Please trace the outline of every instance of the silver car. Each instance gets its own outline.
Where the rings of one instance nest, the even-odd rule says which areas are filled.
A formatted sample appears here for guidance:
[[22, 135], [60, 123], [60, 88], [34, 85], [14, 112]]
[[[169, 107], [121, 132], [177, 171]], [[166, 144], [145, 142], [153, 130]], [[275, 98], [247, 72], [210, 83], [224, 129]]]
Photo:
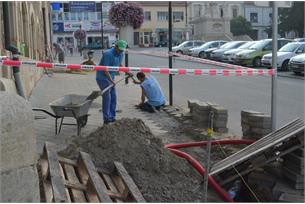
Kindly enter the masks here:
[[233, 42], [229, 42], [225, 44], [221, 47], [220, 48], [215, 50], [211, 52], [210, 57], [210, 59], [218, 61], [222, 61], [223, 60], [223, 56], [224, 52], [228, 51], [229, 50], [238, 48], [247, 42], [245, 41], [231, 41]]
[[180, 44], [179, 45], [172, 48], [172, 51], [180, 54], [186, 54], [186, 51], [192, 48], [201, 46], [202, 45], [206, 42], [198, 40], [193, 40], [191, 41], [186, 41]]
[[199, 47], [193, 48], [188, 50], [187, 53], [188, 55], [192, 55], [192, 56], [204, 58], [205, 54], [205, 51], [211, 48], [218, 48], [222, 45], [228, 42], [226, 41], [212, 41], [208, 42]]
[[239, 47], [235, 49], [229, 50], [225, 52], [224, 52], [222, 60], [224, 61], [222, 62], [233, 63], [235, 58], [235, 57], [237, 53], [243, 50], [247, 49], [251, 46], [257, 42], [258, 41], [250, 41], [246, 43]]

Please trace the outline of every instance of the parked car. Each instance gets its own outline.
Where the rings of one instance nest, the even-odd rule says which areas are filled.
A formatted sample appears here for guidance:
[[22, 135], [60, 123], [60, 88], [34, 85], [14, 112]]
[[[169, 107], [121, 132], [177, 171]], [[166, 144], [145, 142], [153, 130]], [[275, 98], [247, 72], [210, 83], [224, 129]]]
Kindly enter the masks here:
[[246, 43], [246, 41], [231, 41], [233, 42], [229, 42], [225, 44], [219, 48], [211, 52], [210, 57], [210, 59], [218, 61], [222, 61], [223, 60], [223, 56], [224, 52], [229, 51], [227, 50], [235, 49]]
[[226, 41], [212, 41], [208, 42], [204, 44], [199, 47], [196, 47], [188, 50], [187, 53], [189, 55], [191, 55], [197, 57], [204, 58], [205, 53], [208, 49], [215, 48], [215, 49], [220, 47], [222, 45], [228, 42]]
[[[236, 64], [250, 66], [256, 67], [260, 67], [261, 65], [261, 59], [263, 55], [267, 54], [272, 52], [272, 39], [266, 39], [258, 42], [253, 45], [246, 50], [244, 50], [236, 54], [236, 57], [234, 63]], [[292, 41], [291, 40], [285, 39], [278, 39], [278, 49], [279, 49], [288, 43]]]
[[[286, 71], [288, 71], [288, 63], [291, 57], [293, 57], [300, 54], [305, 53], [305, 42], [291, 42], [282, 47], [277, 53], [277, 68], [279, 68], [279, 70]], [[262, 66], [269, 68], [272, 67], [272, 53], [271, 53], [263, 56], [262, 61]]]
[[305, 54], [301, 54], [299, 55], [298, 55], [294, 57], [292, 57], [289, 61], [288, 66], [289, 70], [293, 71], [295, 74], [299, 75], [303, 74], [304, 76], [304, 70], [305, 58]]
[[298, 38], [294, 39], [294, 41], [299, 42], [305, 42], [305, 38]]
[[179, 45], [172, 48], [172, 51], [178, 53], [182, 54], [186, 54], [187, 50], [192, 49], [190, 48], [198, 47], [204, 44], [206, 42], [198, 40], [193, 40], [191, 41], [186, 41], [180, 44]]
[[247, 42], [239, 47], [235, 49], [227, 50], [229, 51], [224, 52], [222, 60], [224, 61], [222, 62], [233, 63], [237, 53], [243, 50], [248, 49], [248, 48], [258, 42], [256, 41], [250, 41], [248, 42]]

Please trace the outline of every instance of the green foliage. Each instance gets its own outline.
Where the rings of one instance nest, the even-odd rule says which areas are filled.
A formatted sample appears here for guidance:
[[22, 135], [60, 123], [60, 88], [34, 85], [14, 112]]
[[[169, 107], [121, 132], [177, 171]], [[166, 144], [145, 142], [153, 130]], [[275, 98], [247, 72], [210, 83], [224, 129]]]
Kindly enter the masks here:
[[303, 36], [304, 28], [304, 2], [302, 1], [294, 1], [293, 4], [294, 5], [290, 8], [279, 8], [279, 32], [280, 34], [284, 34], [285, 32], [294, 31], [296, 32], [299, 37], [301, 37]]
[[252, 34], [252, 30], [251, 23], [247, 21], [244, 17], [240, 16], [237, 17], [231, 20], [230, 25], [231, 32], [232, 32], [234, 36], [245, 35], [250, 35]]

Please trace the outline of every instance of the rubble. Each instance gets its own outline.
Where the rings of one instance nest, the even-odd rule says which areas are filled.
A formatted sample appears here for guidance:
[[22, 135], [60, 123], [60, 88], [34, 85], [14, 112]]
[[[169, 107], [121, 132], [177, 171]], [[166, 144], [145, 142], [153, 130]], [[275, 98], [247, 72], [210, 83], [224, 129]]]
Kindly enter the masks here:
[[[146, 125], [139, 119], [122, 119], [106, 126], [101, 127], [91, 134], [86, 138], [78, 138], [69, 146], [63, 151], [58, 153], [71, 159], [76, 159], [78, 151], [83, 151], [90, 154], [96, 166], [109, 162], [118, 161], [122, 163], [133, 179], [143, 195], [146, 201], [151, 202], [198, 202], [202, 201], [202, 190], [193, 190], [202, 186], [202, 177], [184, 160], [177, 157], [165, 149], [161, 139], [154, 136]], [[211, 203], [214, 197], [209, 197]]]

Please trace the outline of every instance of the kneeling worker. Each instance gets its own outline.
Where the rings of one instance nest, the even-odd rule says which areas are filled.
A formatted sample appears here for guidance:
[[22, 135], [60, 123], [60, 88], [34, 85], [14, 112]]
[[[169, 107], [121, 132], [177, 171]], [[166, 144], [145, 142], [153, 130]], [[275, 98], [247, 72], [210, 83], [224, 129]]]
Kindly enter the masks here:
[[[137, 76], [137, 79], [141, 82], [134, 81], [135, 84], [140, 84], [142, 91], [141, 102], [138, 106], [141, 110], [150, 112], [151, 113], [155, 112], [155, 109], [160, 110], [161, 107], [165, 105], [166, 101], [166, 99], [160, 85], [154, 76], [147, 76], [142, 72], [138, 72], [136, 76]], [[145, 96], [147, 99], [146, 103], [145, 101]]]

